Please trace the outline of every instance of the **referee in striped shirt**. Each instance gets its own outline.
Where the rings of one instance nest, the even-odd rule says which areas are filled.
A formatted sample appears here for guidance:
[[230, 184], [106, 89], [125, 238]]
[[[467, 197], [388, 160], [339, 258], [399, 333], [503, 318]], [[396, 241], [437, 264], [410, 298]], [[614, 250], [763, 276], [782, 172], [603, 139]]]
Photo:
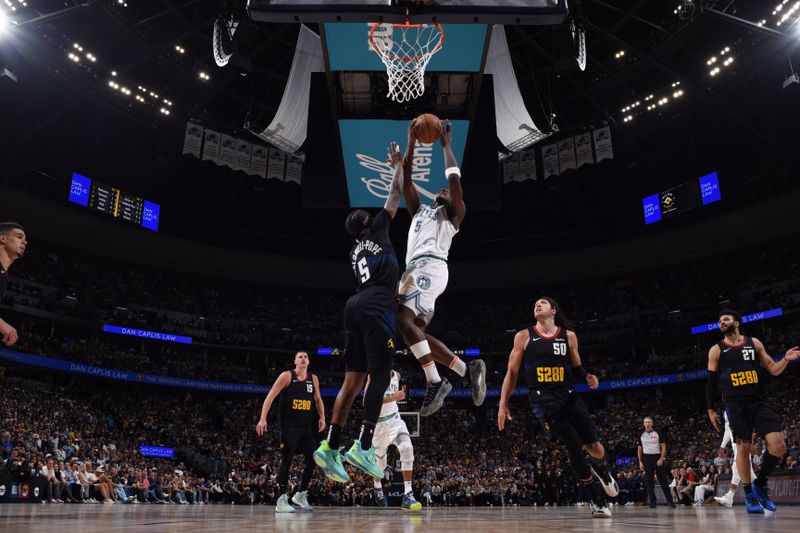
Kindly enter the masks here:
[[656, 508], [656, 498], [654, 488], [654, 473], [657, 477], [667, 502], [671, 507], [675, 507], [670, 491], [667, 479], [668, 467], [664, 464], [667, 448], [665, 434], [655, 431], [652, 417], [647, 416], [643, 419], [644, 431], [640, 437], [640, 441], [638, 445], [638, 456], [641, 470], [645, 471], [645, 479], [646, 497], [651, 508]]

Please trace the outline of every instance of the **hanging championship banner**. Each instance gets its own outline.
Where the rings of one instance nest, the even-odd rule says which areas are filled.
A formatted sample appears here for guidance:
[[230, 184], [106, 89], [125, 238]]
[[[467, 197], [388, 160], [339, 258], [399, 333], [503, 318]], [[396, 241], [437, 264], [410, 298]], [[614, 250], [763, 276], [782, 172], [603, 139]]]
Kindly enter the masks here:
[[234, 170], [239, 169], [236, 165], [236, 139], [230, 135], [221, 134], [220, 153], [219, 160], [221, 165], [223, 164]]
[[557, 146], [556, 144], [544, 145], [542, 149], [543, 165], [543, 171], [545, 180], [552, 176], [559, 176], [559, 166]]
[[268, 148], [261, 145], [253, 145], [252, 148], [250, 163], [250, 169], [249, 174], [261, 176], [262, 178], [266, 178], [266, 173], [268, 154]]
[[595, 156], [598, 163], [604, 159], [613, 159], [613, 153], [610, 129], [607, 125], [606, 127], [593, 131], [594, 142], [595, 146]]
[[220, 164], [219, 160], [221, 136], [219, 132], [205, 128], [205, 139], [202, 160], [210, 160], [217, 164]]
[[196, 158], [200, 158], [203, 134], [203, 127], [193, 122], [187, 122], [183, 149], [182, 153], [194, 155]]
[[283, 151], [276, 148], [269, 148], [269, 157], [267, 169], [267, 179], [277, 179], [284, 182], [284, 170], [285, 154]]
[[513, 153], [504, 159], [503, 160], [503, 167], [504, 185], [512, 181], [516, 181], [516, 175], [518, 171], [519, 167], [519, 153]]
[[530, 180], [537, 180], [536, 169], [536, 151], [533, 149], [529, 149], [519, 153], [519, 162], [518, 181]]
[[590, 164], [594, 163], [594, 158], [592, 150], [591, 135], [587, 132], [574, 137], [575, 148], [578, 168], [585, 164]]
[[575, 151], [572, 137], [565, 139], [558, 142], [558, 154], [560, 171], [563, 172], [567, 170], [576, 168]]
[[301, 184], [302, 166], [303, 163], [302, 160], [289, 156], [286, 162], [286, 171], [285, 175], [286, 179], [286, 182], [291, 182]]
[[237, 168], [246, 172], [246, 173], [250, 173], [250, 169], [251, 151], [252, 147], [251, 143], [241, 139], [236, 139], [235, 163]]

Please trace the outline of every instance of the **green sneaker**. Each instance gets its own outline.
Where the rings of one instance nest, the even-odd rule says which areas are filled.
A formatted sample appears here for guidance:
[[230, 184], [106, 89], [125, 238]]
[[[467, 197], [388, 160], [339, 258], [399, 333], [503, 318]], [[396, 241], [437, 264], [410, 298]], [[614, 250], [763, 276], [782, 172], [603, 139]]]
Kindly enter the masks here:
[[382, 479], [384, 476], [384, 471], [378, 465], [374, 446], [366, 451], [362, 450], [360, 441], [356, 440], [351, 447], [345, 454], [345, 460], [352, 465], [358, 468], [376, 479]]
[[350, 479], [342, 464], [341, 453], [342, 448], [336, 450], [331, 448], [327, 440], [323, 440], [317, 450], [313, 454], [314, 461], [321, 470], [325, 473], [327, 477], [334, 481], [344, 483], [348, 483]]

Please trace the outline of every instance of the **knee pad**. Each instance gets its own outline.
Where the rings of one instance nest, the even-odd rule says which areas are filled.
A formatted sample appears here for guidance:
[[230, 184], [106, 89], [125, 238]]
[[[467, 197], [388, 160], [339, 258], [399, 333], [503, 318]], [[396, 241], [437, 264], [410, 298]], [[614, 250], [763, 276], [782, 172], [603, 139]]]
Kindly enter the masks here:
[[405, 471], [413, 469], [414, 456], [413, 447], [409, 435], [402, 435], [397, 438], [397, 445], [400, 455], [401, 469]]

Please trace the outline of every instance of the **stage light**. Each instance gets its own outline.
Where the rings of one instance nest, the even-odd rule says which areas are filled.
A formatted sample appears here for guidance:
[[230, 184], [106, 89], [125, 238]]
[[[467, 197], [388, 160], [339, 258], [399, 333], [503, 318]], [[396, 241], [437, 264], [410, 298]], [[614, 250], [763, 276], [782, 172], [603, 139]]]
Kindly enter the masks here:
[[116, 75], [117, 77], [117, 73], [116, 71], [112, 71], [111, 74], [111, 75], [115, 77]]
[[186, 50], [181, 46], [180, 45], [176, 45], [175, 48], [176, 51], [181, 54], [185, 54]]
[[199, 78], [205, 80], [203, 81], [208, 81], [210, 80], [210, 76], [206, 73], [202, 71], [200, 71], [199, 74]]
[[0, 11], [0, 36], [2, 36], [6, 31], [9, 26], [11, 21], [10, 20], [4, 11]]

